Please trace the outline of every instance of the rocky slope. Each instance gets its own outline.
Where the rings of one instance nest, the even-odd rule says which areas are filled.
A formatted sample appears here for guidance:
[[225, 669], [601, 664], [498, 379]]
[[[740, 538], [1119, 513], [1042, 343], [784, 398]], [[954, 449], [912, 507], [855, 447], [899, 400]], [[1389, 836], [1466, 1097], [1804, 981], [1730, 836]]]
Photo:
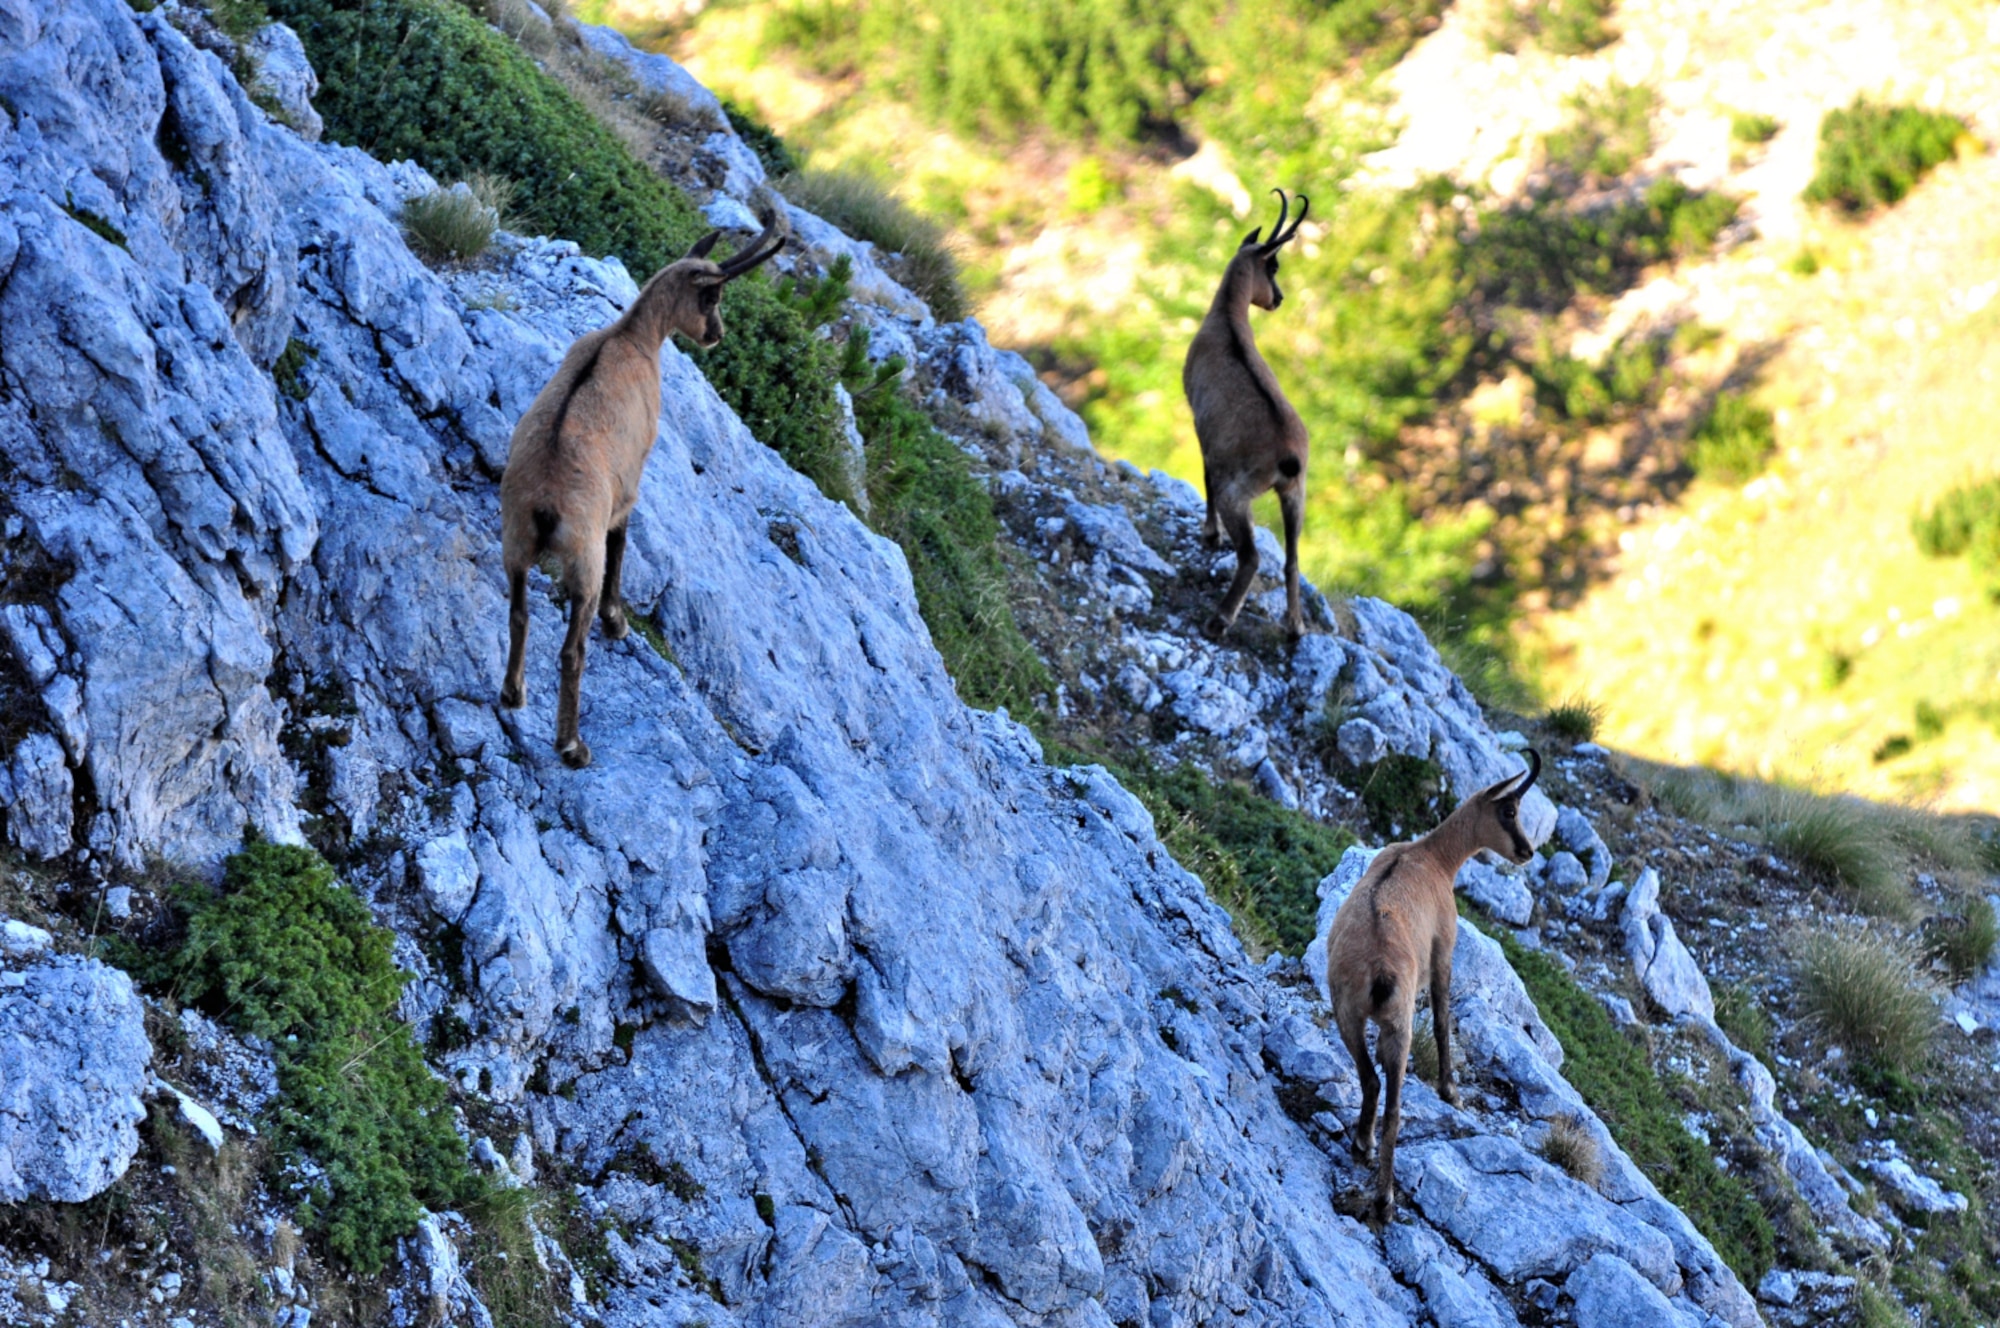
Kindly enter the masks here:
[[[624, 587], [660, 632], [593, 649], [583, 719], [597, 762], [570, 773], [552, 752], [556, 606], [538, 574], [527, 709], [496, 708], [503, 631], [496, 483], [511, 426], [569, 343], [634, 297], [633, 276], [562, 241], [510, 238], [478, 269], [429, 270], [403, 244], [396, 213], [433, 181], [278, 123], [167, 14], [104, 0], [0, 0], [0, 440], [9, 731], [1, 775], [15, 898], [46, 904], [57, 938], [9, 921], [0, 997], [0, 1196], [23, 1211], [87, 1199], [132, 1164], [144, 1095], [161, 1104], [147, 1129], [242, 1140], [273, 1093], [267, 1056], [190, 1010], [177, 1019], [84, 949], [98, 919], [146, 914], [163, 864], [209, 874], [249, 829], [284, 842], [333, 820], [356, 847], [342, 871], [400, 937], [405, 1013], [425, 1036], [455, 1020], [469, 1037], [434, 1060], [455, 1085], [474, 1156], [502, 1176], [572, 1186], [603, 1247], [594, 1277], [570, 1276], [567, 1319], [622, 1324], [1758, 1323], [1758, 1306], [1709, 1244], [1627, 1159], [1561, 1074], [1562, 1053], [1492, 941], [1466, 929], [1454, 996], [1474, 1090], [1462, 1112], [1413, 1085], [1405, 1128], [1403, 1220], [1376, 1234], [1334, 1202], [1363, 1181], [1344, 1151], [1358, 1089], [1296, 961], [1255, 964], [1139, 802], [1098, 766], [1054, 767], [1019, 722], [964, 707], [923, 629], [902, 555], [753, 439], [677, 348], [662, 352], [664, 422], [635, 518]], [[1100, 626], [1054, 703], [1174, 719], [1160, 756], [1252, 770], [1273, 798], [1330, 813], [1353, 798], [1306, 755], [1336, 691], [1339, 748], [1357, 762], [1399, 751], [1435, 760], [1463, 790], [1519, 767], [1407, 616], [1372, 600], [1328, 608], [1295, 654], [1205, 644], [1190, 630], [1215, 569], [1191, 550], [1200, 508], [1184, 485], [1103, 466], [1075, 418], [972, 324], [940, 327], [853, 242], [796, 209], [794, 266], [854, 258], [858, 318], [984, 451], [996, 497], [1068, 615]], [[259, 1265], [261, 1320], [339, 1322], [360, 1302], [378, 1319], [486, 1321], [450, 1215], [426, 1219], [373, 1303], [283, 1237], [286, 1197], [262, 1187], [231, 1220]], [[1582, 817], [1536, 800], [1531, 828], [1564, 847], [1531, 879], [1473, 869], [1467, 884], [1518, 923], [1552, 890], [1624, 919], [1658, 1005], [1709, 1028], [1706, 985], [1641, 883], [1609, 886], [1610, 853]], [[205, 1255], [188, 1226], [139, 1260], [7, 1249], [0, 1308], [22, 1321], [221, 1322], [184, 1279]], [[1771, 1145], [1828, 1223], [1860, 1220], [1764, 1092]], [[1532, 1149], [1556, 1115], [1577, 1115], [1609, 1160], [1596, 1186], [1575, 1181]], [[746, 223], [756, 160], [717, 134], [710, 217]], [[258, 92], [302, 125], [302, 76]], [[1329, 911], [1366, 857], [1358, 853], [1321, 887]]]

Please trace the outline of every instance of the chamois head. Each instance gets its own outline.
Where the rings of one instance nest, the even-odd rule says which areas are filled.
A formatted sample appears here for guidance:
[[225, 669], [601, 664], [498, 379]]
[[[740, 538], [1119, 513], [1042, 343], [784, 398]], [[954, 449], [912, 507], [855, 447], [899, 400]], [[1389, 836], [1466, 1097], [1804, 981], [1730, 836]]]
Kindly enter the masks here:
[[1530, 748], [1526, 752], [1529, 768], [1523, 775], [1511, 776], [1477, 793], [1468, 801], [1474, 812], [1473, 830], [1478, 846], [1489, 849], [1514, 863], [1527, 862], [1535, 851], [1518, 824], [1521, 798], [1538, 777], [1542, 762], [1537, 752]]
[[718, 309], [723, 287], [732, 279], [747, 274], [782, 249], [786, 236], [781, 214], [774, 211], [766, 220], [764, 231], [752, 243], [721, 265], [706, 257], [722, 234], [713, 230], [694, 244], [685, 256], [662, 270], [647, 284], [672, 283], [668, 333], [679, 333], [703, 349], [712, 348], [721, 341], [725, 329]]
[[1259, 242], [1262, 228], [1254, 229], [1245, 237], [1231, 261], [1225, 276], [1225, 287], [1245, 291], [1250, 304], [1265, 310], [1274, 310], [1282, 304], [1283, 295], [1278, 283], [1278, 250], [1292, 239], [1306, 218], [1310, 200], [1303, 195], [1299, 196], [1300, 212], [1288, 231], [1286, 225], [1290, 202], [1282, 189], [1272, 189], [1281, 201], [1281, 215], [1271, 230], [1269, 239]]

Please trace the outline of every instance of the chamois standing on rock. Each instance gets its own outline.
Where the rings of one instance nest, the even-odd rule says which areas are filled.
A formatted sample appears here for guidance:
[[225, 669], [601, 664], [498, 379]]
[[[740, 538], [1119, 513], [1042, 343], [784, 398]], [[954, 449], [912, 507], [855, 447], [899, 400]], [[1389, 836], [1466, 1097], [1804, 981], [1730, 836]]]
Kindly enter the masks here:
[[1362, 1105], [1352, 1147], [1364, 1166], [1370, 1161], [1380, 1081], [1366, 1054], [1365, 1025], [1371, 1018], [1378, 1026], [1378, 1051], [1386, 1084], [1373, 1219], [1387, 1221], [1394, 1209], [1394, 1154], [1400, 1122], [1400, 1099], [1409, 1054], [1418, 991], [1428, 984], [1438, 1058], [1438, 1094], [1446, 1103], [1458, 1104], [1450, 1060], [1450, 986], [1457, 931], [1454, 883], [1459, 868], [1480, 849], [1489, 849], [1516, 863], [1526, 862], [1535, 851], [1520, 826], [1519, 801], [1540, 775], [1540, 756], [1530, 748], [1526, 774], [1511, 776], [1469, 797], [1434, 830], [1415, 841], [1389, 845], [1378, 854], [1337, 912], [1327, 940], [1327, 979], [1336, 1024], [1362, 1081]]
[[1302, 519], [1304, 474], [1309, 450], [1306, 428], [1256, 347], [1247, 316], [1250, 306], [1274, 311], [1284, 299], [1277, 280], [1279, 250], [1294, 237], [1307, 216], [1310, 200], [1300, 195], [1300, 212], [1289, 230], [1285, 229], [1290, 200], [1278, 189], [1282, 212], [1268, 239], [1260, 243], [1260, 228], [1249, 233], [1231, 259], [1211, 305], [1186, 355], [1182, 383], [1193, 415], [1203, 460], [1207, 510], [1201, 536], [1210, 547], [1220, 547], [1225, 531], [1238, 559], [1233, 581], [1219, 609], [1203, 628], [1208, 637], [1220, 639], [1237, 617], [1259, 567], [1250, 507], [1255, 499], [1274, 487], [1279, 495], [1285, 534], [1287, 608], [1285, 630], [1294, 641], [1303, 635], [1297, 548]]
[[510, 652], [500, 702], [509, 709], [524, 705], [528, 570], [546, 552], [558, 557], [571, 608], [563, 649], [555, 747], [570, 767], [588, 766], [592, 752], [578, 734], [581, 682], [591, 621], [601, 616], [607, 638], [620, 640], [629, 630], [620, 590], [627, 526], [657, 431], [661, 404], [659, 354], [665, 339], [676, 331], [706, 350], [718, 344], [724, 331], [718, 307], [723, 286], [774, 256], [786, 241], [780, 214], [773, 214], [756, 240], [724, 264], [707, 259], [720, 233], [712, 232], [648, 280], [631, 306], [613, 323], [578, 339], [515, 427], [501, 487], [503, 554], [510, 595]]

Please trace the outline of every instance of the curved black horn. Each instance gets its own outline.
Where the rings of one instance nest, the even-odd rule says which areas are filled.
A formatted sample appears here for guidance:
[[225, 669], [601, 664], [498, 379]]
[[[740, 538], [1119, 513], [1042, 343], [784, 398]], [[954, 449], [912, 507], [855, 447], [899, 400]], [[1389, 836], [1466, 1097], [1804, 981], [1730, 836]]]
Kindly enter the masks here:
[[1287, 243], [1295, 236], [1307, 217], [1309, 209], [1309, 197], [1299, 194], [1300, 211], [1294, 220], [1290, 230], [1284, 233], [1282, 238], [1275, 239], [1275, 243], [1280, 244]]
[[1279, 196], [1281, 203], [1281, 212], [1278, 220], [1270, 232], [1272, 239], [1266, 246], [1268, 248], [1280, 243], [1289, 211], [1289, 200], [1282, 189], [1274, 188], [1270, 191]]
[[788, 230], [784, 222], [783, 214], [774, 210], [767, 221], [763, 232], [751, 243], [721, 266], [721, 273], [725, 280], [743, 275], [771, 258], [783, 247]]
[[1542, 762], [1537, 751], [1531, 747], [1525, 749], [1529, 768], [1525, 779], [1515, 787], [1509, 790], [1509, 796], [1517, 796], [1523, 793], [1536, 782], [1542, 766]]

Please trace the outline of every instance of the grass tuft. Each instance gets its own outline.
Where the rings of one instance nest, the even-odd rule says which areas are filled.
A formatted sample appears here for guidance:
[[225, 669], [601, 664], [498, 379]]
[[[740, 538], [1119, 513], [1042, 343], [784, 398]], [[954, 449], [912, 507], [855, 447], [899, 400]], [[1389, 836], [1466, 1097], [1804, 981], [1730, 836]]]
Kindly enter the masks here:
[[940, 323], [965, 318], [970, 308], [959, 282], [958, 264], [942, 228], [909, 207], [878, 181], [857, 171], [799, 170], [780, 179], [775, 186], [793, 203], [816, 214], [851, 235], [868, 240], [884, 251], [888, 270], [928, 304]]
[[1900, 857], [1883, 818], [1860, 800], [1814, 793], [1803, 789], [1775, 785], [1758, 787], [1744, 807], [1745, 818], [1762, 831], [1766, 843], [1823, 883], [1839, 887], [1867, 911], [1888, 916], [1906, 916], [1911, 905]]
[[1926, 173], [1952, 155], [1960, 138], [1968, 132], [1964, 122], [1956, 116], [1905, 106], [1885, 106], [1860, 97], [1848, 107], [1829, 112], [1822, 121], [1816, 173], [1802, 195], [1807, 202], [1829, 205], [1852, 216], [1898, 203]]
[[1486, 42], [1495, 51], [1517, 51], [1532, 42], [1557, 55], [1581, 55], [1596, 51], [1616, 40], [1618, 34], [1609, 21], [1616, 0], [1501, 0], [1487, 26]]
[[1942, 963], [1953, 985], [1964, 982], [1984, 969], [1991, 960], [2000, 937], [2000, 924], [1989, 901], [1981, 895], [1967, 896], [1956, 912], [1943, 914], [1927, 920], [1924, 930], [1925, 953]]
[[431, 262], [465, 262], [481, 256], [490, 245], [514, 192], [511, 183], [498, 177], [477, 173], [459, 184], [410, 199], [403, 206], [401, 222], [412, 249]]
[[1937, 1020], [1933, 986], [1919, 971], [1917, 957], [1907, 944], [1892, 935], [1873, 929], [1807, 931], [1793, 943], [1801, 1010], [1835, 1041], [1871, 1064], [1905, 1074], [1925, 1062]]
[[1573, 694], [1547, 709], [1541, 717], [1542, 725], [1555, 736], [1574, 743], [1590, 741], [1596, 737], [1604, 717], [1604, 708], [1600, 703], [1580, 694]]
[[1595, 1136], [1584, 1119], [1573, 1113], [1564, 1113], [1549, 1120], [1540, 1148], [1542, 1156], [1584, 1185], [1595, 1188], [1603, 1176], [1603, 1158]]
[[1736, 142], [1749, 145], [1758, 145], [1769, 142], [1780, 132], [1783, 126], [1780, 120], [1770, 115], [1751, 112], [1736, 112], [1731, 115], [1730, 137]]
[[1743, 483], [1762, 471], [1776, 447], [1774, 414], [1738, 391], [1723, 391], [1717, 395], [1710, 409], [1690, 440], [1688, 459], [1695, 472], [1704, 478], [1726, 483]]

